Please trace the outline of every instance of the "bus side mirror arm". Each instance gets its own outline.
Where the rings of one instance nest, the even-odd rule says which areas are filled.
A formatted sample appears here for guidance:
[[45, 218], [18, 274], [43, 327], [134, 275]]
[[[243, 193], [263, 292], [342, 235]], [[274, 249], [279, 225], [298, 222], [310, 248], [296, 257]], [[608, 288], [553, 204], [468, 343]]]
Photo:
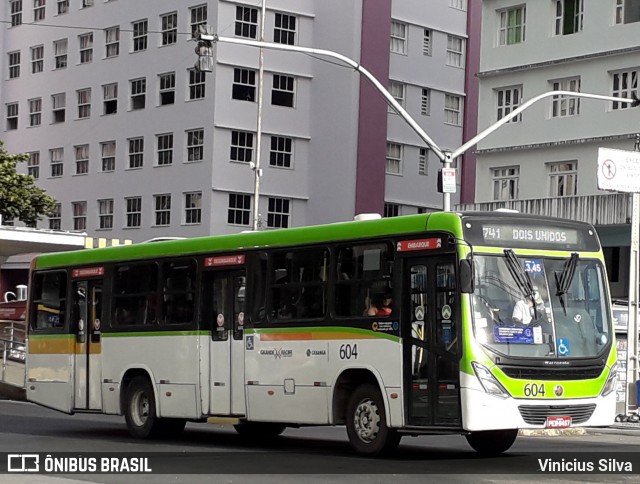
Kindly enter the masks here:
[[474, 267], [472, 259], [464, 259], [460, 261], [459, 269], [460, 291], [463, 293], [467, 293], [469, 294], [474, 292]]

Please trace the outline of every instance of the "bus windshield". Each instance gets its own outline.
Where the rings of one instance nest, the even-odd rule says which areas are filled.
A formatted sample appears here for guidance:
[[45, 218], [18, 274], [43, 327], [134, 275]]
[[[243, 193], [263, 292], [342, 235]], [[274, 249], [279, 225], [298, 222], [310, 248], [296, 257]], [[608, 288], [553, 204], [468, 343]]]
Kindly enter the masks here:
[[577, 253], [565, 259], [525, 256], [514, 256], [513, 251], [505, 250], [503, 255], [475, 255], [476, 284], [473, 296], [473, 310], [474, 332], [476, 339], [494, 353], [517, 358], [525, 357], [550, 359], [591, 358], [598, 356], [608, 347], [612, 333], [608, 306], [604, 272], [599, 261], [580, 259]]

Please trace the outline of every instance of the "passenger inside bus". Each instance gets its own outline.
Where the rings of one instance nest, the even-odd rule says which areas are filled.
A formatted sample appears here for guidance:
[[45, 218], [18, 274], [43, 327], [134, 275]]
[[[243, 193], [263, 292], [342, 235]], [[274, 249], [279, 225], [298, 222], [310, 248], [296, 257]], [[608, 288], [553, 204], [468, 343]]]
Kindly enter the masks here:
[[367, 316], [387, 316], [391, 315], [392, 311], [391, 305], [392, 303], [392, 298], [390, 293], [383, 294], [377, 294], [372, 297], [367, 311]]

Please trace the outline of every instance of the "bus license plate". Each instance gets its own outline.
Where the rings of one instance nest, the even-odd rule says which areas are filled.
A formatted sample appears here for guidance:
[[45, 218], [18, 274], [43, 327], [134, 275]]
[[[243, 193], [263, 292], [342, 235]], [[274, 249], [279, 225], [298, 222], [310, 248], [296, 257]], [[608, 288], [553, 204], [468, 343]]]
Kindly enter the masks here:
[[545, 428], [552, 429], [567, 428], [571, 427], [572, 421], [572, 417], [568, 416], [551, 416], [547, 417], [546, 424]]

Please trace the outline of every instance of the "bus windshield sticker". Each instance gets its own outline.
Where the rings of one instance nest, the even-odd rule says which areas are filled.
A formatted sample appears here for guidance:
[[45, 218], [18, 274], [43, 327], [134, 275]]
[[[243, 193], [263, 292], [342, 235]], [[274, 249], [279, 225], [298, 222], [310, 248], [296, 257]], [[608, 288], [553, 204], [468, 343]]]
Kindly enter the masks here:
[[213, 267], [228, 266], [241, 265], [245, 263], [245, 255], [241, 254], [242, 255], [228, 255], [208, 257], [204, 259], [204, 267]]
[[494, 326], [494, 337], [496, 343], [508, 343], [531, 344], [542, 344], [542, 335], [540, 327], [531, 328], [527, 327], [507, 326]]
[[100, 266], [98, 267], [90, 267], [74, 269], [72, 272], [72, 278], [78, 278], [93, 277], [104, 276], [104, 267]]
[[543, 266], [541, 260], [525, 260], [524, 262], [524, 266], [525, 272], [529, 273], [530, 274], [542, 274], [543, 272]]
[[558, 338], [557, 343], [557, 352], [558, 356], [570, 356], [570, 347], [569, 340], [566, 338]]
[[442, 244], [441, 238], [428, 238], [426, 239], [409, 240], [403, 241], [399, 241], [397, 245], [397, 249], [399, 252], [406, 251], [424, 250], [437, 249], [441, 248]]

